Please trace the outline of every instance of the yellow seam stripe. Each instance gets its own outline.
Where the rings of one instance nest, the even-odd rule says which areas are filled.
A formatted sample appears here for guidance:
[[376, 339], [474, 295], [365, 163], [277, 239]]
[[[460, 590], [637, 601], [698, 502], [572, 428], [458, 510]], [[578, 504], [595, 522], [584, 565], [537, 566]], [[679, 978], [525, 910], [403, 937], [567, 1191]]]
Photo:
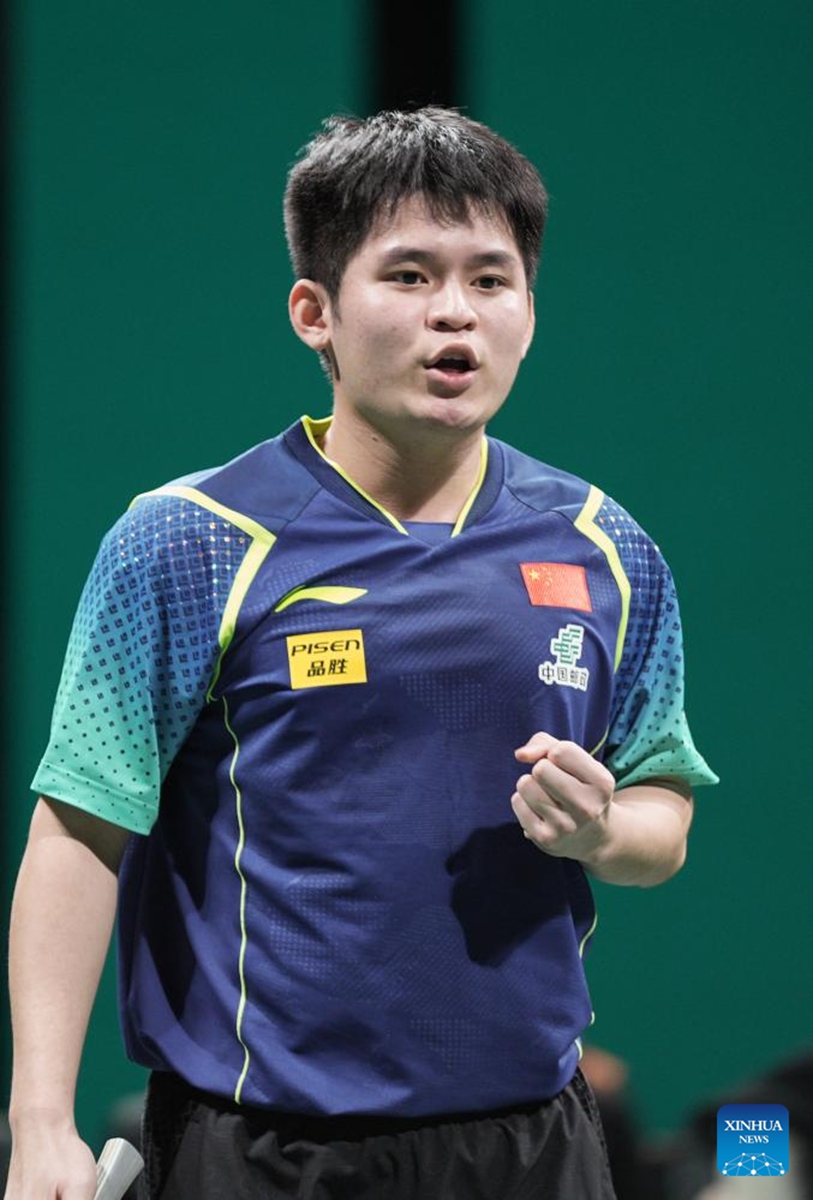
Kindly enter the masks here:
[[596, 544], [605, 556], [620, 592], [621, 602], [621, 618], [619, 624], [616, 646], [614, 668], [617, 671], [621, 661], [629, 616], [631, 586], [620, 559], [617, 547], [609, 536], [595, 524], [594, 519], [604, 500], [604, 493], [592, 485], [585, 504], [574, 524], [581, 532]]
[[293, 604], [300, 601], [310, 599], [332, 604], [341, 605], [351, 602], [367, 593], [367, 589], [333, 586], [318, 586], [310, 588], [302, 587], [295, 589], [286, 595], [274, 609], [274, 613], [280, 613]]
[[247, 533], [253, 538], [273, 546], [276, 536], [257, 522], [241, 513], [231, 509], [210, 498], [204, 493], [195, 488], [182, 485], [168, 485], [137, 495], [131, 503], [130, 508], [139, 500], [146, 497], [158, 495], [170, 495], [184, 498], [221, 517]]
[[197, 489], [183, 485], [167, 485], [135, 496], [130, 505], [131, 509], [137, 501], [148, 496], [171, 495], [186, 499], [222, 518], [249, 535], [253, 540], [235, 576], [222, 617], [218, 635], [220, 653], [206, 697], [208, 702], [212, 700], [213, 692], [220, 675], [223, 657], [233, 636], [240, 608], [250, 585], [263, 560], [276, 541], [276, 536], [267, 529], [243, 514], [219, 503]]
[[609, 726], [600, 740], [594, 748], [589, 751], [590, 756], [595, 756], [603, 746], [607, 739], [609, 732]]
[[487, 439], [483, 437], [481, 445], [480, 467], [474, 487], [471, 493], [459, 515], [451, 534], [453, 538], [460, 533], [481, 488], [486, 474], [488, 459], [488, 444]]
[[220, 676], [223, 659], [233, 637], [239, 612], [248, 590], [260, 566], [273, 546], [275, 538], [269, 543], [263, 543], [258, 540], [252, 542], [235, 576], [222, 617], [218, 635], [220, 651], [211, 682], [207, 692], [207, 701], [212, 701], [214, 689]]
[[597, 912], [589, 929], [582, 939], [579, 946], [579, 955], [582, 959], [586, 944], [594, 933], [597, 926], [598, 918]]
[[240, 998], [236, 1019], [236, 1036], [244, 1052], [244, 1062], [234, 1093], [235, 1103], [241, 1103], [242, 1090], [250, 1063], [250, 1053], [247, 1045], [242, 1036], [242, 1026], [246, 1003], [245, 955], [247, 946], [246, 913], [247, 882], [240, 866], [245, 843], [245, 831], [242, 810], [242, 793], [236, 780], [235, 769], [239, 754], [239, 742], [229, 722], [228, 705], [224, 695], [223, 700], [225, 726], [234, 743], [234, 751], [230, 767], [230, 779], [234, 789], [236, 813], [239, 835], [234, 860], [235, 869], [240, 881], [240, 918], [241, 940], [238, 962], [240, 985]]
[[330, 418], [315, 420], [307, 416], [302, 416], [302, 422], [310, 443], [323, 460], [331, 466], [346, 482], [374, 508], [384, 515], [389, 522], [401, 533], [408, 536], [408, 532], [399, 521], [367, 493], [334, 461], [326, 456], [316, 441], [316, 435], [325, 432], [330, 424]]

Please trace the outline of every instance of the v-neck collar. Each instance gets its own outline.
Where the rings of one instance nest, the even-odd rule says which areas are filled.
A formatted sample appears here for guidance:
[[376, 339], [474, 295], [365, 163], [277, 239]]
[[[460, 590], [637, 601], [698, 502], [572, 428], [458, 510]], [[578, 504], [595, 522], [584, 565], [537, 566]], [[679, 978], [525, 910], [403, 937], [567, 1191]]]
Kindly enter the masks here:
[[[408, 529], [363, 489], [336, 463], [325, 455], [319, 444], [330, 426], [333, 417], [314, 419], [306, 415], [287, 430], [284, 436], [286, 443], [297, 458], [318, 480], [322, 486], [357, 510], [391, 527], [404, 536], [410, 536]], [[476, 482], [453, 527], [451, 537], [456, 537], [488, 511], [496, 499], [502, 484], [504, 468], [500, 446], [491, 439], [484, 436], [482, 444], [481, 465]]]

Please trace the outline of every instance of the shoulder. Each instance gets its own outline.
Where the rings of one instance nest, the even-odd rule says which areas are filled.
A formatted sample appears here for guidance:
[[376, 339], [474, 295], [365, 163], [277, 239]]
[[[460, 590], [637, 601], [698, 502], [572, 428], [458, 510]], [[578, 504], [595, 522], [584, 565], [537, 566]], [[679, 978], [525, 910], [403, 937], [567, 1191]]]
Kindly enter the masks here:
[[524, 504], [539, 511], [558, 511], [576, 523], [593, 523], [610, 538], [620, 544], [630, 541], [644, 541], [654, 546], [652, 540], [626, 509], [610, 496], [599, 486], [563, 469], [552, 466], [525, 453], [506, 443], [491, 439], [501, 452], [504, 465], [504, 485]]
[[211, 594], [213, 580], [231, 578], [255, 540], [272, 545], [278, 532], [301, 511], [319, 486], [287, 449], [284, 434], [251, 448], [223, 465], [186, 474], [136, 496], [103, 538], [88, 582], [95, 590], [179, 595]]
[[504, 468], [503, 484], [521, 503], [540, 512], [558, 510], [574, 518], [585, 504], [591, 490], [591, 485], [577, 476], [535, 458], [508, 444], [492, 438], [491, 442], [501, 454]]
[[130, 506], [128, 519], [136, 523], [175, 520], [194, 524], [202, 519], [236, 527], [253, 537], [277, 533], [285, 524], [294, 519], [319, 489], [319, 485], [291, 451], [289, 445], [290, 430], [249, 449], [224, 464], [187, 474], [137, 496]]
[[598, 485], [536, 459], [503, 442], [497, 442], [504, 461], [504, 484], [523, 505], [540, 512], [557, 512], [600, 549], [607, 560], [623, 595], [642, 598], [661, 592], [671, 581], [669, 569], [656, 542], [628, 511]]

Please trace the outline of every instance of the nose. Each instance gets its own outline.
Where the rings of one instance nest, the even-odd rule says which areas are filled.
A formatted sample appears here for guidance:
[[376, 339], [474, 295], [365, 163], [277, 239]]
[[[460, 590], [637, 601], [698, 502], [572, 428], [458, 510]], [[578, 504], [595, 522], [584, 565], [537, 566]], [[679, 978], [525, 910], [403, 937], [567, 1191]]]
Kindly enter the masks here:
[[477, 316], [467, 289], [457, 280], [449, 279], [433, 293], [427, 316], [430, 327], [439, 331], [450, 330], [460, 330], [473, 328], [477, 322]]

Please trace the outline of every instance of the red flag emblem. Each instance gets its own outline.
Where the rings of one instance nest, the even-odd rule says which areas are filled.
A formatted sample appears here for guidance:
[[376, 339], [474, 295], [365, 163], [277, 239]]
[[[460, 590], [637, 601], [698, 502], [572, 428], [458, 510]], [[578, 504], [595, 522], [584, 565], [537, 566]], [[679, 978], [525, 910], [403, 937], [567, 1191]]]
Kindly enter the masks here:
[[562, 563], [538, 562], [519, 564], [523, 579], [531, 604], [535, 606], [543, 606], [569, 608], [585, 612], [592, 612], [592, 604], [588, 586], [585, 568], [578, 565]]

